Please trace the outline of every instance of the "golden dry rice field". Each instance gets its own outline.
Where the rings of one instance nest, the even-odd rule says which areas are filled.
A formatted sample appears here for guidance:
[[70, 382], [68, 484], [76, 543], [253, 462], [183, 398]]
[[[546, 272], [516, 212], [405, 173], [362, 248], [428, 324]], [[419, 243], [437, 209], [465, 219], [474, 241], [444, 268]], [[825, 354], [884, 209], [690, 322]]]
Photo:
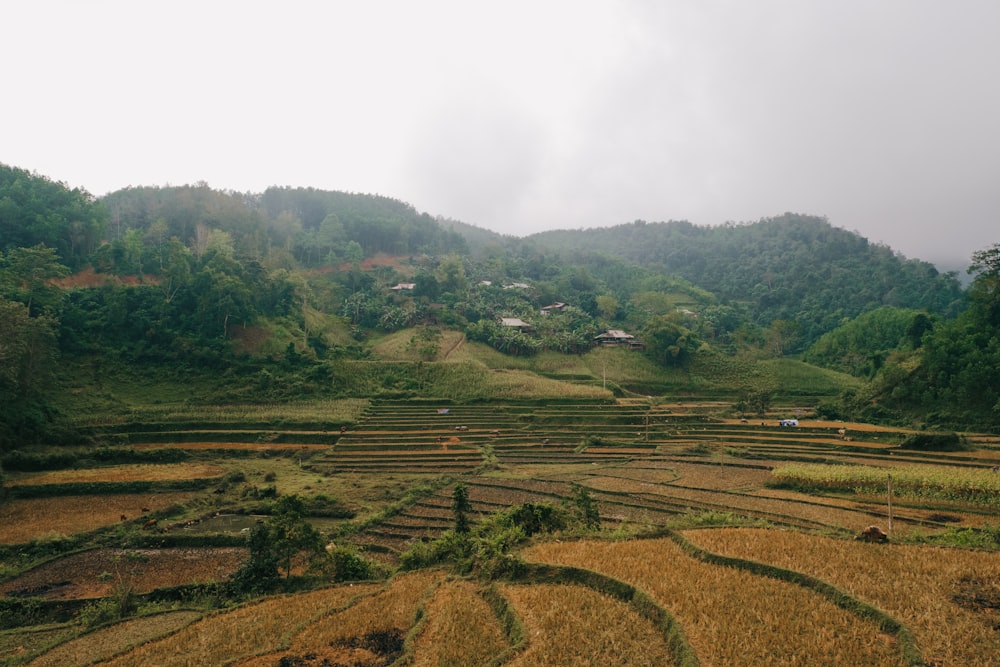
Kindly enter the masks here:
[[691, 530], [687, 535], [694, 543], [714, 553], [762, 562], [806, 573], [833, 584], [847, 593], [882, 609], [911, 628], [927, 661], [935, 665], [995, 665], [1000, 652], [1000, 553], [897, 545], [872, 545], [786, 531], [750, 529]]
[[[408, 402], [311, 406], [308, 429], [239, 428], [238, 420], [221, 417], [213, 438], [176, 436], [155, 424], [109, 424], [134, 453], [183, 448], [189, 458], [182, 463], [81, 465], [60, 470], [9, 473], [0, 519], [0, 665], [470, 666], [693, 665], [912, 665], [974, 667], [1000, 663], [1000, 557], [996, 473], [1000, 452], [994, 439], [969, 435], [972, 446], [958, 452], [918, 452], [899, 447], [906, 434], [885, 428], [801, 418], [796, 429], [711, 416], [716, 403], [658, 405], [636, 401], [611, 404], [437, 406]], [[239, 602], [175, 594], [153, 603], [166, 590], [226, 581], [247, 557], [241, 533], [268, 511], [269, 498], [295, 493], [316, 504], [310, 520], [326, 540], [355, 548], [382, 568], [377, 579], [350, 584], [312, 579], [311, 590]], [[454, 525], [453, 493], [459, 481], [466, 486], [473, 524], [515, 504], [569, 505], [581, 488], [597, 503], [601, 529], [540, 535], [513, 550], [514, 575], [493, 579], [444, 566], [402, 571], [400, 554], [444, 534]], [[84, 624], [85, 610], [119, 600], [125, 590], [139, 605], [117, 622]], [[341, 432], [314, 428], [312, 410], [336, 408], [352, 420]], [[891, 529], [888, 545], [854, 539], [869, 524]], [[150, 416], [181, 426], [185, 416], [163, 407]], [[53, 612], [43, 622], [15, 621], [27, 609]], [[882, 479], [905, 480], [890, 504]], [[279, 405], [241, 413], [259, 418], [281, 414]], [[208, 480], [195, 490], [175, 490], [187, 480]]]

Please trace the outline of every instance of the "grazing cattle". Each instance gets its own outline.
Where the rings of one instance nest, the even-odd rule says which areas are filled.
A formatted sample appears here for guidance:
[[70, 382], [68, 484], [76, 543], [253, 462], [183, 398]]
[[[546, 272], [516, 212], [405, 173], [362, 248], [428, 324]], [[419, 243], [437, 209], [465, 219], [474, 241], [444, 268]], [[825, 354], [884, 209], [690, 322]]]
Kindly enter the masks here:
[[997, 471], [1000, 471], [1000, 466], [994, 466], [991, 468], [991, 472], [995, 474], [999, 472]]
[[867, 542], [877, 542], [881, 543], [888, 542], [889, 538], [888, 534], [883, 531], [880, 527], [872, 525], [867, 527], [866, 527], [856, 539]]
[[123, 522], [128, 520], [126, 515], [125, 514], [121, 514], [120, 517], [120, 521], [122, 521]]
[[549, 442], [549, 438], [545, 438], [542, 440], [542, 444], [544, 445], [547, 445]]
[[145, 514], [151, 512], [151, 509], [146, 507], [142, 507], [141, 509], [141, 513]]
[[342, 434], [347, 432], [347, 430], [348, 430], [346, 425], [342, 425], [340, 428], [340, 431]]
[[748, 419], [746, 418], [741, 418], [740, 421], [741, 424], [746, 424], [748, 423]]
[[496, 429], [490, 431], [490, 435], [494, 437], [496, 437], [500, 435], [500, 431]]
[[155, 518], [149, 520], [144, 523], [143, 528], [147, 529], [151, 529], [155, 527], [159, 521]]
[[464, 425], [460, 425], [455, 427], [455, 430], [458, 431], [464, 432], [469, 430], [469, 427]]

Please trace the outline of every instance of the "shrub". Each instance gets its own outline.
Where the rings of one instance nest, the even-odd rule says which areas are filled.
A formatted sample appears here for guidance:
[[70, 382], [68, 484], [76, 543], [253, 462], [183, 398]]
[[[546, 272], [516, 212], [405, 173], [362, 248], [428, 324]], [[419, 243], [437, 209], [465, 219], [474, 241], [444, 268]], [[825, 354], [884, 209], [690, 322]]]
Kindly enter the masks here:
[[279, 579], [278, 562], [278, 557], [271, 545], [270, 529], [262, 522], [258, 521], [248, 534], [249, 557], [231, 577], [229, 589], [231, 594], [238, 595], [252, 595], [261, 594], [271, 591], [276, 585]]
[[42, 600], [37, 598], [24, 598], [0, 597], [0, 630], [10, 629], [25, 626], [37, 625], [46, 622], [48, 618]]
[[967, 443], [957, 434], [953, 432], [945, 433], [922, 433], [914, 434], [905, 439], [900, 446], [902, 449], [906, 449], [922, 451], [959, 451], [969, 449]]
[[559, 507], [546, 503], [532, 503], [528, 502], [498, 513], [496, 520], [499, 525], [522, 529], [525, 538], [543, 532], [552, 532], [565, 529], [568, 523], [568, 519], [566, 511]]
[[3, 457], [0, 461], [4, 469], [11, 471], [22, 471], [27, 472], [64, 469], [73, 467], [77, 462], [78, 458], [75, 454], [67, 452], [55, 453], [29, 453], [18, 450], [14, 450]]
[[330, 553], [330, 557], [333, 563], [335, 581], [351, 581], [368, 580], [376, 578], [378, 574], [378, 569], [374, 563], [364, 558], [355, 548], [347, 546], [335, 547]]
[[79, 611], [78, 621], [87, 628], [92, 628], [120, 620], [128, 616], [137, 609], [136, 598], [130, 584], [120, 583], [112, 596], [100, 599], [88, 604]]

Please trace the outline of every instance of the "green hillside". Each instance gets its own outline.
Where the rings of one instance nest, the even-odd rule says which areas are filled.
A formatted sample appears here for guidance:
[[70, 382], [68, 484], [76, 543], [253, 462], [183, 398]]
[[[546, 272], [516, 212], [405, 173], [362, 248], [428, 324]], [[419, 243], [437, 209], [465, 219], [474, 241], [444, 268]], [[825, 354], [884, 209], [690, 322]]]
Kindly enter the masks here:
[[[115, 378], [176, 378], [214, 400], [265, 401], [316, 397], [428, 396], [455, 400], [572, 395], [654, 396], [693, 395], [761, 403], [783, 397], [822, 407], [826, 415], [908, 423], [997, 427], [997, 383], [995, 252], [977, 253], [978, 277], [965, 292], [956, 279], [814, 217], [790, 214], [750, 224], [703, 228], [680, 222], [636, 223], [603, 229], [550, 232], [516, 240], [429, 215], [390, 197], [283, 187], [257, 194], [214, 191], [205, 185], [127, 188], [98, 200], [42, 176], [3, 166], [0, 188], [0, 229], [5, 230], [0, 258], [0, 299], [5, 345], [0, 390], [7, 405], [0, 429], [3, 448], [58, 435], [72, 439], [73, 392], [101, 395]], [[609, 350], [597, 345], [602, 338], [619, 338]], [[833, 375], [803, 361], [854, 376]]]

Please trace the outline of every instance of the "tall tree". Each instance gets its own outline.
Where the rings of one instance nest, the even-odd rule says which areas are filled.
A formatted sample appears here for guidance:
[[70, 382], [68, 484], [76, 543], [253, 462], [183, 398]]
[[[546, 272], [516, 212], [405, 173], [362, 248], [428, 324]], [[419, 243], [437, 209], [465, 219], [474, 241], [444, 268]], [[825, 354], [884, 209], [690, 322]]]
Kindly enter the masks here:
[[974, 253], [968, 272], [975, 275], [973, 282], [969, 290], [969, 296], [972, 307], [978, 310], [985, 321], [995, 327], [1000, 326], [1000, 242], [988, 248]]
[[294, 558], [303, 553], [310, 557], [323, 553], [324, 545], [319, 531], [308, 522], [305, 502], [297, 495], [280, 496], [274, 507], [273, 512], [267, 523], [270, 531], [270, 538], [278, 563], [284, 568], [286, 579], [290, 576]]
[[677, 316], [672, 315], [656, 317], [650, 320], [640, 333], [647, 355], [664, 366], [679, 366], [684, 364], [698, 347], [699, 343], [693, 333], [678, 322]]
[[455, 485], [452, 496], [453, 500], [452, 505], [455, 521], [455, 532], [461, 534], [469, 533], [470, 525], [468, 515], [473, 508], [469, 499], [467, 486], [460, 482]]
[[51, 283], [54, 279], [66, 276], [69, 272], [68, 268], [61, 264], [54, 248], [46, 247], [43, 243], [33, 247], [11, 249], [5, 256], [0, 253], [0, 293], [27, 304], [29, 314], [57, 311], [63, 294], [61, 289]]

